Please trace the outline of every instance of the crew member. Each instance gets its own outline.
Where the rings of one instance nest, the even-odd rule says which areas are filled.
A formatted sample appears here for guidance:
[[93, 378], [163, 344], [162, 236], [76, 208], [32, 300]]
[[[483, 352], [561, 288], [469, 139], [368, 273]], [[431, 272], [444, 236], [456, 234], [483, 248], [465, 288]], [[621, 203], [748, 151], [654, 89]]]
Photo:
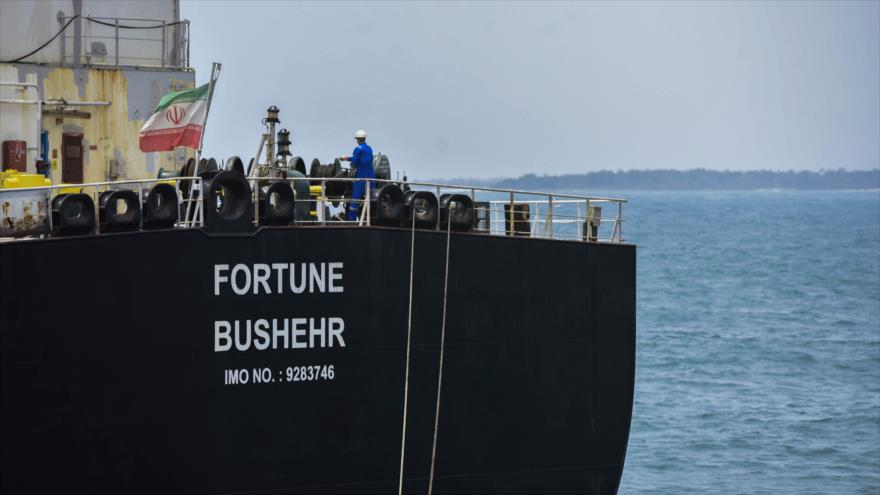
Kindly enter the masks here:
[[[358, 143], [351, 156], [340, 157], [340, 160], [351, 162], [351, 166], [355, 169], [355, 177], [363, 179], [367, 178], [374, 179], [375, 175], [373, 164], [373, 153], [372, 149], [366, 142], [366, 132], [362, 130], [358, 130], [354, 137], [357, 143]], [[361, 180], [354, 182], [352, 190], [352, 200], [348, 210], [348, 219], [351, 221], [356, 221], [360, 212], [361, 202], [365, 197], [366, 187], [365, 181]]]

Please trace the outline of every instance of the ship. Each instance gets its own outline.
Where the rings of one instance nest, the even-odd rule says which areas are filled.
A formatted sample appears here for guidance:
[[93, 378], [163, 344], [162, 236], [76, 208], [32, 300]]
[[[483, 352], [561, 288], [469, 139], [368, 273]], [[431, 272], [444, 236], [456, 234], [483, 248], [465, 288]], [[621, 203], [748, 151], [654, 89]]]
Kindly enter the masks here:
[[[0, 3], [3, 40], [0, 56], [3, 155], [0, 198], [0, 493], [585, 493], [616, 494], [623, 470], [632, 416], [636, 339], [636, 245], [624, 241], [623, 199], [413, 181], [391, 176], [389, 155], [376, 154], [377, 179], [365, 180], [367, 194], [356, 222], [339, 213], [352, 206], [351, 185], [359, 179], [337, 161], [305, 160], [293, 155], [276, 107], [269, 107], [259, 152], [251, 160], [201, 158], [188, 149], [146, 155], [128, 144], [164, 92], [193, 87], [196, 75], [188, 65], [188, 21], [180, 20], [178, 1], [131, 4], [72, 0], [57, 14], [40, 3]], [[113, 37], [134, 26], [160, 42], [128, 45]], [[15, 58], [57, 33], [65, 32], [29, 58]], [[12, 43], [25, 27], [36, 32]]]

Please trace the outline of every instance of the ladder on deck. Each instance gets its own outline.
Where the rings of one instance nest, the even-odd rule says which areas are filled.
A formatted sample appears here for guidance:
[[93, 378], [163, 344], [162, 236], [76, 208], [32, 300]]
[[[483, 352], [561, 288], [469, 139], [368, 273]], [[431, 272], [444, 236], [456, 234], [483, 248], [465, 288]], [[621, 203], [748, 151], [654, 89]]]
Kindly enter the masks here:
[[[203, 202], [201, 196], [201, 180], [197, 184], [194, 182], [190, 187], [188, 197], [182, 200], [180, 204], [182, 210], [184, 210], [184, 217], [182, 222], [183, 228], [193, 228], [202, 225], [203, 221]], [[182, 207], [185, 202], [185, 208]]]

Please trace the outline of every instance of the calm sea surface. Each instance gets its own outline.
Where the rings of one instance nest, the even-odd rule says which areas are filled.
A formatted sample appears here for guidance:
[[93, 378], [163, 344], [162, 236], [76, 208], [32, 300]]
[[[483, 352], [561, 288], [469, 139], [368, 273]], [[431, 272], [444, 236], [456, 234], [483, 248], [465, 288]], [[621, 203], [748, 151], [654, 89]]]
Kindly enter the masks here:
[[633, 423], [620, 494], [746, 493], [751, 494], [847, 494], [880, 493], [880, 191], [814, 192], [757, 192], [620, 192], [631, 201], [625, 208], [624, 237], [638, 244], [638, 364]]

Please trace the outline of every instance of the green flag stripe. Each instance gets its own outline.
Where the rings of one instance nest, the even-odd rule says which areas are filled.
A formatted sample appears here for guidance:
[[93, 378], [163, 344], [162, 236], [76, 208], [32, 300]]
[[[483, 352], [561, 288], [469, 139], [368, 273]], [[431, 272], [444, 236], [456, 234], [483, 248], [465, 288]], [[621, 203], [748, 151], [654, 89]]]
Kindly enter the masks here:
[[208, 94], [210, 83], [208, 83], [193, 89], [169, 93], [162, 97], [155, 110], [154, 113], [160, 112], [172, 104], [190, 102], [201, 99], [206, 99]]

